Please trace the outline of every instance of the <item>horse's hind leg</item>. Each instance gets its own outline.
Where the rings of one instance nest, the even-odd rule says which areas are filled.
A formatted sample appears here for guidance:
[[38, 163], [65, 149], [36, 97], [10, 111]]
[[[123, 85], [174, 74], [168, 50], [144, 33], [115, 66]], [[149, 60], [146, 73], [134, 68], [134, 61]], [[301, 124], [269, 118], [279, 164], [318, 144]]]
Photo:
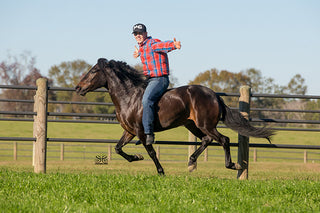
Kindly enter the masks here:
[[241, 169], [241, 166], [237, 163], [233, 163], [231, 158], [230, 149], [230, 139], [227, 137], [221, 134], [216, 130], [218, 129], [214, 129], [210, 135], [221, 145], [223, 146], [225, 154], [225, 164], [226, 168], [237, 170]]
[[194, 135], [202, 140], [202, 145], [191, 155], [189, 159], [188, 168], [189, 172], [190, 172], [194, 171], [197, 167], [197, 160], [200, 155], [205, 149], [212, 141], [212, 139], [208, 138], [200, 129], [196, 127], [195, 123], [193, 121], [189, 121], [185, 126], [188, 130], [194, 134]]
[[122, 147], [124, 146], [132, 140], [135, 136], [130, 133], [126, 131], [124, 131], [122, 136], [121, 138], [115, 147], [115, 149], [116, 153], [120, 155], [124, 158], [130, 162], [135, 161], [142, 160], [144, 159], [142, 155], [138, 154], [134, 155], [129, 155], [124, 152], [123, 153]]
[[202, 139], [202, 143], [200, 147], [191, 155], [189, 159], [188, 168], [189, 172], [190, 172], [194, 171], [197, 167], [197, 160], [200, 155], [207, 147], [212, 141], [212, 139], [211, 138], [207, 136], [203, 136]]

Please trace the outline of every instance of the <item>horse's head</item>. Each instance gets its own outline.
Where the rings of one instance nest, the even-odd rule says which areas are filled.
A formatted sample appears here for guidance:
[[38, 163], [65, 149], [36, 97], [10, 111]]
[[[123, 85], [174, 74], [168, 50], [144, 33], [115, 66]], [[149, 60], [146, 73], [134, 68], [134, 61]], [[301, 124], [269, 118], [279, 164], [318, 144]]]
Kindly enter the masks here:
[[78, 84], [75, 88], [77, 93], [83, 96], [87, 93], [96, 89], [104, 86], [107, 87], [107, 80], [106, 76], [105, 69], [108, 63], [107, 59], [101, 58], [99, 58], [97, 64], [92, 67], [88, 72], [88, 73], [83, 76]]

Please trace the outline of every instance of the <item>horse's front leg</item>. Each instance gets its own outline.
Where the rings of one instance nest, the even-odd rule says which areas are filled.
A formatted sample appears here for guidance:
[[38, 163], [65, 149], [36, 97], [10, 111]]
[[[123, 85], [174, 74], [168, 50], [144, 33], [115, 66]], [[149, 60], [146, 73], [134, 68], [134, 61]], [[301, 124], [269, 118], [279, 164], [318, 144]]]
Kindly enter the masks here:
[[130, 162], [135, 161], [143, 160], [144, 159], [142, 155], [141, 154], [129, 155], [125, 153], [122, 149], [122, 147], [123, 147], [131, 141], [135, 136], [127, 131], [124, 131], [122, 136], [121, 138], [115, 147], [115, 149], [116, 153], [120, 155], [124, 158]]
[[144, 144], [143, 142], [144, 146], [148, 153], [151, 158], [156, 166], [158, 174], [160, 175], [164, 175], [165, 174], [163, 168], [160, 163], [156, 155], [156, 153], [152, 145], [150, 144], [151, 145], [146, 145], [144, 141]]
[[146, 145], [146, 138], [144, 133], [143, 132], [139, 134], [139, 138], [140, 140], [143, 144], [146, 150], [150, 157], [153, 161], [157, 169], [157, 171], [159, 175], [163, 175], [165, 174], [163, 168], [160, 163], [156, 155], [156, 152], [153, 147], [152, 144], [148, 145]]

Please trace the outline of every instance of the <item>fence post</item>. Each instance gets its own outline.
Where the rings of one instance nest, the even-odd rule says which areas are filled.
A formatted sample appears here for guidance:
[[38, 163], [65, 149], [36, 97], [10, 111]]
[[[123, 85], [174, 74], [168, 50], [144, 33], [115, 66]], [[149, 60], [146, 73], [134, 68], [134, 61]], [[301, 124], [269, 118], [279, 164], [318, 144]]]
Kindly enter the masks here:
[[33, 134], [36, 139], [35, 143], [34, 144], [34, 153], [33, 157], [34, 163], [34, 172], [37, 173], [46, 173], [47, 139], [47, 116], [48, 94], [48, 83], [47, 79], [43, 78], [39, 78], [36, 82], [37, 88], [36, 94], [34, 98], [35, 103], [35, 107], [37, 114], [37, 116], [35, 116], [35, 121], [34, 132]]
[[[34, 119], [33, 124], [33, 136], [34, 138], [38, 137], [36, 135], [38, 122], [37, 121], [37, 115], [34, 115], [33, 118]], [[37, 140], [33, 141], [33, 149], [32, 162], [32, 166], [35, 166], [35, 151], [36, 141]], [[37, 106], [38, 102], [37, 99], [37, 95], [35, 95], [34, 98], [34, 104], [33, 111], [36, 112], [37, 112]]]
[[258, 149], [254, 148], [253, 157], [254, 162], [257, 162], [257, 150]]
[[17, 151], [18, 147], [16, 146], [18, 146], [16, 141], [15, 143], [14, 141], [13, 146], [14, 144], [13, 149], [14, 160], [16, 161], [17, 159]]
[[307, 163], [308, 160], [307, 155], [307, 150], [304, 150], [304, 163]]
[[111, 144], [109, 144], [108, 147], [108, 162], [112, 161], [111, 160]]
[[64, 161], [64, 144], [63, 143], [59, 146], [61, 147], [60, 150], [60, 160], [63, 161]]
[[[188, 148], [188, 162], [190, 157], [195, 151], [196, 151], [197, 147], [196, 145], [189, 145]], [[197, 140], [196, 136], [194, 136], [189, 130], [188, 141], [191, 142], [196, 142]]]
[[208, 160], [208, 146], [204, 151], [204, 161], [207, 162]]
[[[237, 178], [241, 180], [243, 180], [248, 179], [248, 175], [249, 155], [249, 138], [245, 136], [238, 134], [238, 163], [241, 165], [242, 169], [238, 171]], [[240, 88], [239, 109], [240, 113], [247, 119], [249, 119], [250, 106], [251, 88], [248, 86], [241, 86]]]

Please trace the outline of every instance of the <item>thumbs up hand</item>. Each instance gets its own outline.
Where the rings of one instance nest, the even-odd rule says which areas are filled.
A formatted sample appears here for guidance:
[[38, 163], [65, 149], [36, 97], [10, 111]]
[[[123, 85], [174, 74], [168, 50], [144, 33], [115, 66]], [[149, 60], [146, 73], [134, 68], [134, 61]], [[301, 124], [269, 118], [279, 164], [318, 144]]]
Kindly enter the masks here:
[[135, 50], [133, 54], [134, 58], [138, 58], [139, 56], [139, 51], [137, 47], [135, 45]]
[[176, 38], [174, 38], [174, 45], [177, 49], [181, 49], [181, 42], [180, 41], [176, 41]]

